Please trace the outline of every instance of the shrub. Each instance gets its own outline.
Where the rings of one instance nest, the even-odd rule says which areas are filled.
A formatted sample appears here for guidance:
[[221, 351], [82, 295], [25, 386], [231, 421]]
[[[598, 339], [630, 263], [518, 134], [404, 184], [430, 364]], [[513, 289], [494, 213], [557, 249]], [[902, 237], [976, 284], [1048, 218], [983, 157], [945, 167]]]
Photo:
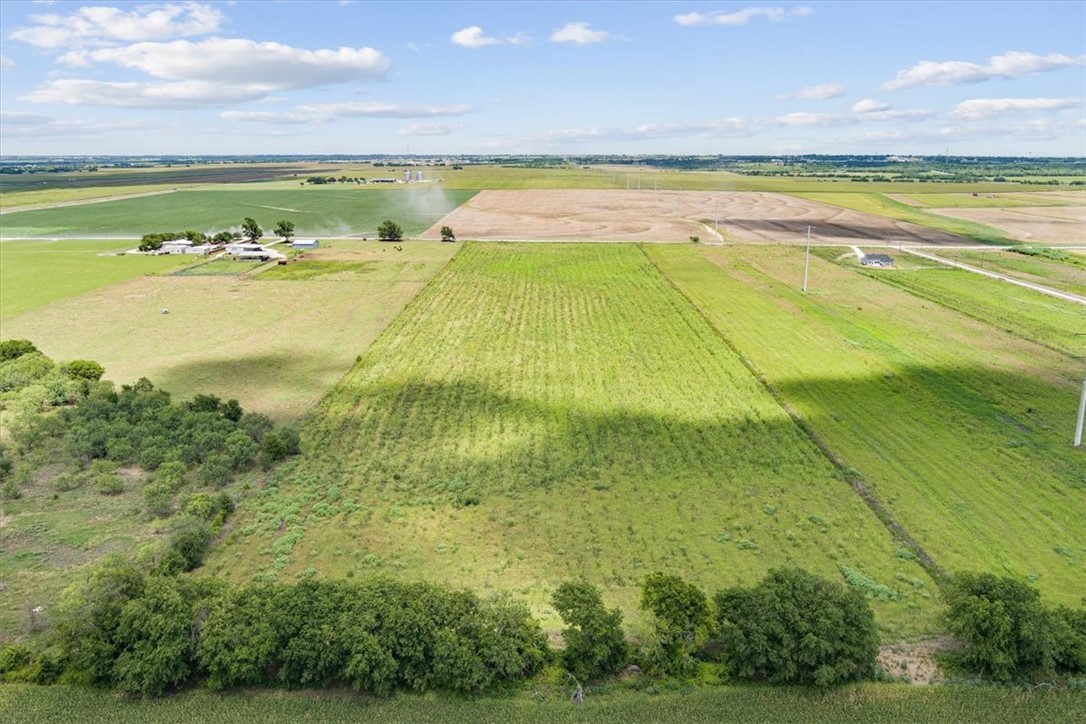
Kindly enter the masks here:
[[626, 664], [629, 651], [621, 628], [622, 614], [618, 609], [605, 609], [599, 589], [586, 581], [575, 581], [561, 584], [552, 597], [552, 604], [568, 627], [562, 632], [566, 645], [561, 654], [563, 665], [582, 681], [615, 673]]
[[74, 378], [92, 381], [98, 381], [104, 373], [104, 367], [99, 363], [89, 360], [73, 360], [65, 365], [63, 368], [67, 375]]
[[775, 683], [792, 683], [828, 686], [873, 676], [878, 649], [878, 636], [873, 613], [862, 593], [798, 569], [773, 569], [762, 582], [750, 589], [736, 587], [719, 592], [715, 598], [718, 628], [731, 671], [738, 677]]
[[998, 577], [992, 574], [961, 573], [954, 576], [943, 595], [947, 604], [946, 619], [953, 634], [970, 645], [956, 657], [958, 663], [968, 669], [1001, 681], [1032, 676], [1049, 676], [1062, 673], [1080, 674], [1086, 672], [1086, 612], [1062, 608], [1048, 608], [1041, 603], [1038, 591], [1027, 584], [1009, 577]]
[[0, 363], [16, 359], [26, 354], [38, 351], [34, 344], [28, 340], [22, 339], [9, 339], [0, 341]]
[[397, 224], [391, 220], [385, 219], [378, 227], [378, 236], [381, 241], [394, 241], [401, 240], [403, 236], [402, 228]]
[[702, 590], [677, 576], [655, 572], [647, 575], [642, 584], [640, 607], [654, 614], [656, 638], [655, 646], [650, 649], [650, 665], [666, 673], [681, 676], [690, 674], [696, 666], [691, 654], [702, 645], [707, 637], [712, 623], [709, 601]]
[[175, 520], [171, 525], [162, 560], [156, 568], [156, 572], [167, 574], [189, 571], [202, 565], [204, 555], [211, 542], [212, 534], [208, 522], [189, 515], [184, 515]]

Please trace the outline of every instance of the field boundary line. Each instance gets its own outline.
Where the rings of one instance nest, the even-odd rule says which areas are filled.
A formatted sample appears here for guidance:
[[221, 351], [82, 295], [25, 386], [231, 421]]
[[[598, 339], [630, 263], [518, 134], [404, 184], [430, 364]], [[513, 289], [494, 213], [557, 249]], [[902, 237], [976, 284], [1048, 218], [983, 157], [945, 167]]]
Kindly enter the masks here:
[[981, 269], [959, 262], [903, 247], [901, 250], [907, 253], [934, 261], [951, 267], [958, 268], [997, 280], [1006, 282], [1050, 296], [1082, 305], [1086, 305], [1086, 297], [1056, 290], [1051, 288], [1017, 279], [1009, 276]]
[[179, 189], [170, 189], [130, 194], [125, 194], [42, 204], [32, 204], [24, 206], [4, 209], [0, 209], [0, 215], [4, 215], [26, 211], [42, 210], [72, 206], [77, 206], [136, 198], [146, 197], [176, 193]]
[[894, 517], [883, 503], [865, 484], [861, 473], [836, 454], [811, 426], [762, 373], [714, 323], [705, 312], [659, 265], [646, 251], [643, 244], [637, 244], [646, 259], [671, 286], [697, 313], [784, 411], [802, 433], [836, 469], [854, 492], [859, 496], [896, 541], [912, 551], [920, 564], [936, 583], [940, 585], [948, 579], [948, 575]]

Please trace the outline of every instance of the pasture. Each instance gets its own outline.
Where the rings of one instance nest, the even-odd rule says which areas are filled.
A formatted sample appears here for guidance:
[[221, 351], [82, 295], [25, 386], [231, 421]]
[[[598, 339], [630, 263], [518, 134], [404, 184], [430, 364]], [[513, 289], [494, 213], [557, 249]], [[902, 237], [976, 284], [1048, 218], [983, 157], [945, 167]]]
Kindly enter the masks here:
[[[138, 276], [168, 272], [193, 261], [193, 257], [165, 256], [119, 255], [133, 246], [116, 240], [12, 241], [0, 241], [0, 319], [4, 320], [49, 303], [103, 287]], [[4, 338], [11, 337], [5, 324]]]
[[506, 590], [527, 601], [550, 629], [559, 623], [548, 599], [557, 583], [581, 576], [605, 587], [608, 600], [637, 622], [638, 579], [654, 569], [678, 573], [712, 589], [759, 578], [772, 565], [800, 565], [836, 579], [851, 571], [884, 600], [874, 602], [888, 636], [916, 635], [931, 629], [935, 587], [920, 565], [895, 553], [900, 547], [826, 459], [687, 301], [660, 275], [637, 245], [471, 244], [413, 301], [309, 417], [304, 438], [307, 457], [277, 470], [268, 486], [243, 504], [233, 534], [208, 558], [207, 571], [236, 582], [316, 575], [338, 577], [379, 573], [489, 591]]
[[434, 184], [389, 189], [359, 186], [350, 188], [300, 187], [290, 190], [201, 190], [180, 190], [175, 193], [34, 210], [10, 212], [3, 215], [2, 235], [6, 238], [66, 237], [119, 237], [138, 238], [145, 233], [191, 229], [206, 232], [240, 228], [244, 217], [252, 217], [264, 228], [266, 236], [280, 219], [289, 219], [295, 223], [297, 236], [376, 236], [377, 225], [386, 218], [396, 221], [408, 236], [417, 235], [474, 194], [470, 191], [445, 191]]
[[[1021, 280], [1080, 295], [1086, 294], [1086, 257], [1080, 254], [1072, 254], [1070, 250], [1052, 249], [1049, 256], [1021, 254], [1011, 250], [993, 249], [963, 249], [943, 248], [936, 252], [937, 256], [985, 270], [1007, 275]], [[907, 266], [913, 263], [912, 258], [899, 259]]]
[[[329, 260], [366, 258], [371, 261], [367, 274], [307, 280], [305, 260], [289, 266], [296, 278], [284, 277], [274, 265], [266, 280], [244, 276], [160, 276], [137, 278], [64, 298], [4, 319], [4, 337], [28, 338], [53, 359], [91, 358], [106, 366], [106, 378], [129, 384], [143, 375], [182, 399], [200, 392], [239, 399], [245, 408], [261, 412], [279, 421], [298, 419], [336, 382], [365, 348], [460, 247], [450, 244], [414, 242], [399, 252], [380, 242], [340, 241], [305, 256]], [[244, 262], [220, 261], [226, 270], [253, 266]], [[145, 261], [175, 260], [181, 257], [139, 257]], [[35, 278], [48, 279], [43, 265]], [[110, 258], [109, 263], [123, 263], [130, 258]]]
[[[884, 282], [938, 277], [946, 297], [967, 298], [979, 277], [965, 272], [914, 273], [902, 270], [863, 273], [815, 256], [811, 260], [809, 295], [799, 291], [803, 265], [802, 250], [654, 246], [645, 250], [779, 395], [921, 546], [946, 570], [979, 570], [1028, 578], [1053, 600], [1073, 605], [1081, 598], [1086, 572], [1086, 549], [1077, 533], [1086, 517], [1086, 454], [1069, 446], [1082, 367], [1043, 327], [1033, 327], [1034, 342], [1003, 316], [989, 317], [991, 311], [1004, 308], [1008, 317], [1031, 292], [1007, 285], [1016, 301], [976, 294], [969, 316]], [[1081, 328], [1081, 312], [1068, 302], [1063, 310], [1047, 312]]]

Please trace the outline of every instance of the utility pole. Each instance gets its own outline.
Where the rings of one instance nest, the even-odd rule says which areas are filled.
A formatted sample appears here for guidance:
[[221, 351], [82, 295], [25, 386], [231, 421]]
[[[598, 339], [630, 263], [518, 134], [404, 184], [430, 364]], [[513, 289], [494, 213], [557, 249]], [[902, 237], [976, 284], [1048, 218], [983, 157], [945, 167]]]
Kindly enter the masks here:
[[1086, 377], [1084, 377], [1079, 406], [1078, 411], [1078, 416], [1074, 441], [1074, 447], [1081, 447], [1084, 423], [1084, 416], [1086, 416]]
[[810, 251], [811, 226], [807, 225], [807, 239], [805, 260], [803, 284], [802, 292], [807, 293], [808, 283], [809, 259]]

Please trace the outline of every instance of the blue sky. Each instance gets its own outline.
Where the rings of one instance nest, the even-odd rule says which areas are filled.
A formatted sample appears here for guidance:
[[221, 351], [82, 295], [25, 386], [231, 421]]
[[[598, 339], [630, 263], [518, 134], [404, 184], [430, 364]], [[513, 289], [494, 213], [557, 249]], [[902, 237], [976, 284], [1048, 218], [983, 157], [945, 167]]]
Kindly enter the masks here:
[[733, 154], [866, 153], [985, 155], [1086, 155], [1086, 2], [425, 2], [20, 2], [0, 2], [0, 150], [1, 154], [522, 153]]

